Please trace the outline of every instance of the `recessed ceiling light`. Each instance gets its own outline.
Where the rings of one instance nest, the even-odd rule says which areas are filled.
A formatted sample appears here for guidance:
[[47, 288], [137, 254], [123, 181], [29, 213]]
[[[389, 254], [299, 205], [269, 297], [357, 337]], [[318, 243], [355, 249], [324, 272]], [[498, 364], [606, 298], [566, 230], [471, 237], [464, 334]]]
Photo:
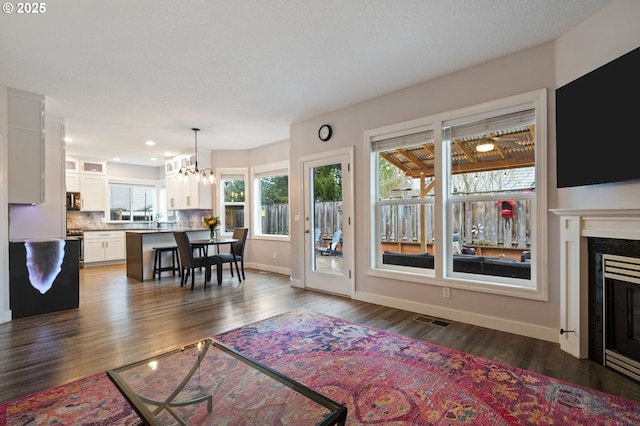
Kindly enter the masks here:
[[151, 159], [149, 160], [153, 161], [157, 161], [157, 158], [155, 157], [151, 157]]
[[73, 140], [73, 139], [69, 137], [65, 137], [64, 140], [64, 142], [72, 142]]
[[113, 160], [116, 161], [120, 161], [120, 158], [118, 157], [114, 157]]
[[174, 155], [173, 153], [169, 152], [165, 152], [164, 155], [165, 157], [169, 157]]
[[144, 143], [149, 146], [154, 146], [155, 144], [155, 142], [151, 140], [148, 140]]

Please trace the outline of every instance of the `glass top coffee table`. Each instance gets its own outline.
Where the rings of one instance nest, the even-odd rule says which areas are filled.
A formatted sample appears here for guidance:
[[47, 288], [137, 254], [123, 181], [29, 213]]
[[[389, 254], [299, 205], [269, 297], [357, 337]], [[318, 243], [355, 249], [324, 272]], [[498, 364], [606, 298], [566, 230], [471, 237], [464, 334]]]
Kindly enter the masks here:
[[258, 425], [282, 424], [291, 425], [345, 425], [347, 413], [346, 407], [212, 339], [205, 339], [160, 355], [108, 371], [108, 375], [144, 421], [151, 425], [189, 424], [210, 425]]

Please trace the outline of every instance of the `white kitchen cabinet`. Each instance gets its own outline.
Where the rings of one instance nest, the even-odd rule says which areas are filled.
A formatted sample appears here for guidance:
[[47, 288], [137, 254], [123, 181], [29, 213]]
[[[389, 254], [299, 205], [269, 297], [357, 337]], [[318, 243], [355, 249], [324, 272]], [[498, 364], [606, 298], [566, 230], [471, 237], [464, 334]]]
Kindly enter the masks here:
[[94, 262], [117, 261], [125, 260], [125, 240], [124, 231], [96, 231], [84, 232], [84, 260], [85, 264]]
[[65, 157], [65, 174], [66, 192], [80, 192], [80, 162], [78, 158], [70, 157]]
[[80, 185], [81, 207], [81, 211], [105, 211], [107, 208], [107, 177], [99, 174], [95, 175], [80, 173]]
[[166, 206], [167, 210], [179, 210], [182, 208], [181, 195], [181, 185], [183, 185], [179, 178], [177, 174], [174, 173], [166, 176]]
[[106, 173], [106, 161], [86, 159], [73, 157], [66, 157], [65, 165], [66, 189], [67, 192], [79, 192], [81, 196], [81, 210], [86, 211], [103, 211], [107, 209], [107, 201], [106, 197], [108, 184]]
[[82, 174], [104, 175], [106, 176], [106, 161], [100, 161], [80, 159], [80, 170]]
[[72, 157], [68, 157], [68, 155], [65, 159], [65, 172], [79, 174], [80, 172], [80, 161], [78, 158]]
[[45, 101], [44, 96], [13, 89], [8, 89], [8, 129], [8, 159], [7, 163], [8, 173], [8, 202], [15, 204], [31, 204], [44, 202], [45, 182], [44, 183], [45, 169], [44, 157], [45, 151], [45, 144], [44, 133]]
[[79, 173], [74, 173], [66, 172], [65, 183], [66, 181], [66, 192], [80, 192], [80, 177]]
[[[166, 190], [167, 210], [174, 210], [209, 209], [213, 208], [212, 197], [213, 188], [211, 184], [206, 185], [197, 182], [190, 173], [189, 180], [186, 184], [179, 173], [180, 167], [188, 167], [192, 169], [195, 165], [195, 154], [188, 154], [179, 156], [167, 161], [165, 165], [166, 179]], [[210, 166], [210, 152], [206, 152], [203, 156], [201, 152], [198, 166], [201, 170]], [[201, 158], [206, 157], [204, 161]]]

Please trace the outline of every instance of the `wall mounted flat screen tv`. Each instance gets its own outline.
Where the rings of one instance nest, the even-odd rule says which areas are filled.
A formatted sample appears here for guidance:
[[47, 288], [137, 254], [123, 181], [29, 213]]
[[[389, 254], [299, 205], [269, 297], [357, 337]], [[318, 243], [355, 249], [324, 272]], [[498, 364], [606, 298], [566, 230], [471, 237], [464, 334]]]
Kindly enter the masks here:
[[620, 57], [557, 89], [556, 93], [556, 130], [557, 188], [640, 180], [640, 47]]

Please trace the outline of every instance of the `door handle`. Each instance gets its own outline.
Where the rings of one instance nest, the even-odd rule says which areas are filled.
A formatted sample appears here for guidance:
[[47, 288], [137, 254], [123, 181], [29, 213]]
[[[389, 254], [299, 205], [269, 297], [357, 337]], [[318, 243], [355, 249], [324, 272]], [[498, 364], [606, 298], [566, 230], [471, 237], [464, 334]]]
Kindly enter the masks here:
[[310, 234], [310, 230], [308, 229], [307, 228], [304, 232], [308, 234], [309, 232]]

